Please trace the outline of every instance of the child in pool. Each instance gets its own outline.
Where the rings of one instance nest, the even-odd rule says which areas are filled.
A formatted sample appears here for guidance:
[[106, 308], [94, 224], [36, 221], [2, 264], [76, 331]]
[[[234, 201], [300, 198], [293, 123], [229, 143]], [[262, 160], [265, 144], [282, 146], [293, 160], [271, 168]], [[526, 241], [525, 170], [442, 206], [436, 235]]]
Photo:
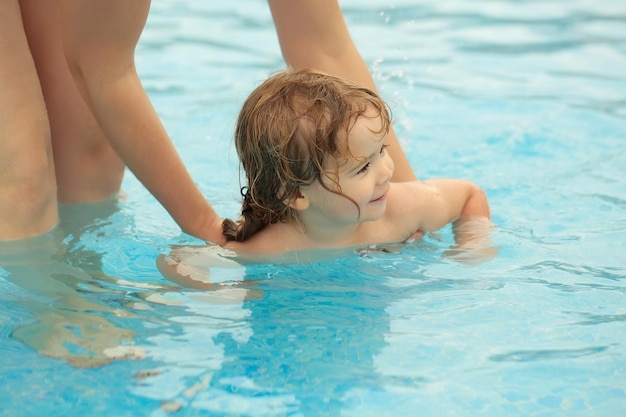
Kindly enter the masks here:
[[[390, 113], [386, 104], [375, 92], [333, 76], [309, 70], [293, 71], [289, 70], [272, 76], [255, 89], [243, 105], [236, 127], [235, 140], [236, 148], [247, 179], [247, 186], [242, 189], [243, 199], [242, 218], [236, 222], [226, 219], [222, 225], [227, 242], [219, 253], [222, 258], [234, 256], [240, 262], [282, 259], [301, 258], [302, 251], [361, 247], [375, 244], [398, 243], [421, 237], [425, 232], [437, 230], [452, 221], [458, 247], [471, 246], [475, 236], [468, 224], [490, 225], [490, 209], [484, 192], [476, 185], [468, 181], [456, 179], [440, 179], [394, 183], [390, 182], [394, 169], [394, 163], [386, 151], [386, 137], [391, 125]], [[185, 259], [173, 255], [164, 264], [172, 271]], [[177, 273], [192, 275], [181, 266]]]

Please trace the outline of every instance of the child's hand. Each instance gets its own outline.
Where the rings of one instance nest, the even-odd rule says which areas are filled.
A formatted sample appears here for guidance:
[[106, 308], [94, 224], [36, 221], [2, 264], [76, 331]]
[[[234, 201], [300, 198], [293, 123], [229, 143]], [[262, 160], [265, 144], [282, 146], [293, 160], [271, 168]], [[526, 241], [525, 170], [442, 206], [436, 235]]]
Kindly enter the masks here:
[[453, 230], [455, 237], [456, 245], [445, 253], [445, 256], [467, 265], [475, 265], [486, 261], [494, 257], [501, 249], [492, 245], [491, 233], [495, 228], [495, 224], [485, 217], [464, 217], [453, 223]]
[[165, 278], [177, 284], [187, 288], [201, 289], [208, 290], [215, 289], [216, 285], [210, 282], [210, 272], [208, 268], [204, 271], [186, 265], [175, 258], [162, 254], [157, 257], [156, 263], [158, 269]]
[[210, 245], [206, 246], [175, 246], [168, 255], [160, 254], [157, 259], [157, 267], [165, 278], [184, 287], [206, 290], [211, 290], [221, 287], [236, 284], [242, 281], [245, 274], [245, 267], [231, 258], [235, 255], [221, 246]]

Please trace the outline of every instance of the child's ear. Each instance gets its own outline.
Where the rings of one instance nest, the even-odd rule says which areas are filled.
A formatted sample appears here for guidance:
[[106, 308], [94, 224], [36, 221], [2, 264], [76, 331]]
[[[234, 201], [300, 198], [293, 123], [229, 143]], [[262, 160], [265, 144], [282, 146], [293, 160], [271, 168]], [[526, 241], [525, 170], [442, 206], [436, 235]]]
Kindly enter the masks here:
[[300, 211], [305, 210], [309, 207], [309, 203], [310, 203], [308, 198], [300, 192], [298, 191], [295, 195], [288, 200], [287, 203], [292, 209]]

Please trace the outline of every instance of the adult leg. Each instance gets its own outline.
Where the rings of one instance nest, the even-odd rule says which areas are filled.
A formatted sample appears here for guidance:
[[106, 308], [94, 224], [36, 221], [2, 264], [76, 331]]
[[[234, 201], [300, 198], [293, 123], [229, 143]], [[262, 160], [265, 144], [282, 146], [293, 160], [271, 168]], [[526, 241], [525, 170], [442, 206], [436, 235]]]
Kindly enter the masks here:
[[[337, 0], [268, 0], [276, 28], [283, 56], [287, 64], [297, 69], [306, 68], [314, 68], [346, 79], [376, 91], [376, 86], [367, 66], [353, 42], [345, 22]], [[392, 128], [388, 136], [389, 146], [388, 150], [395, 164], [394, 181], [416, 180], [416, 178]]]
[[0, 240], [10, 240], [26, 238], [41, 234], [51, 229], [58, 221], [58, 213], [56, 195], [56, 185], [50, 137], [50, 129], [42, 92], [23, 28], [20, 8], [17, 0], [9, 0], [3, 2], [0, 8], [0, 217]]
[[111, 146], [82, 97], [75, 83], [66, 61], [62, 43], [61, 24], [61, 0], [20, 0], [22, 17], [31, 52], [35, 62], [42, 87], [50, 121], [59, 202], [89, 202], [103, 200], [119, 191], [124, 172], [124, 164]]

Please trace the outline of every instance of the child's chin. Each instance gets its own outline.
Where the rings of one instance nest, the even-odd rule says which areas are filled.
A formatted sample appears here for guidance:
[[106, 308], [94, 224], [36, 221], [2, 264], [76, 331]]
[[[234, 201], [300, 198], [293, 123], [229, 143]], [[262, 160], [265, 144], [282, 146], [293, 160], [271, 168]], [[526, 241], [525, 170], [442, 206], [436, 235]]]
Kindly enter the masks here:
[[374, 213], [365, 217], [361, 219], [361, 222], [368, 222], [380, 220], [383, 216], [384, 214], [384, 210], [381, 210], [380, 214]]

